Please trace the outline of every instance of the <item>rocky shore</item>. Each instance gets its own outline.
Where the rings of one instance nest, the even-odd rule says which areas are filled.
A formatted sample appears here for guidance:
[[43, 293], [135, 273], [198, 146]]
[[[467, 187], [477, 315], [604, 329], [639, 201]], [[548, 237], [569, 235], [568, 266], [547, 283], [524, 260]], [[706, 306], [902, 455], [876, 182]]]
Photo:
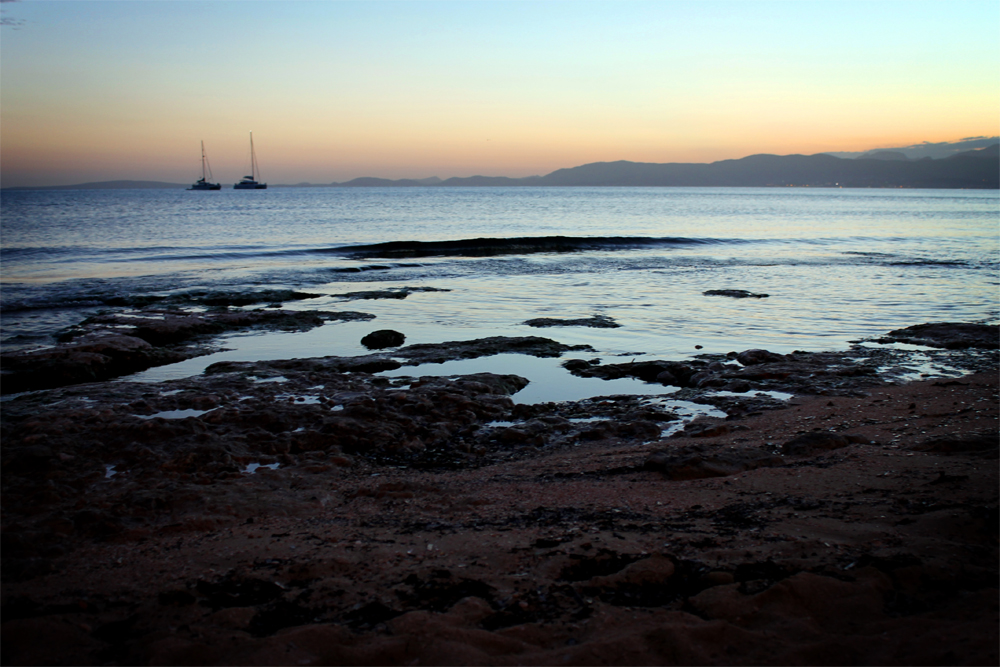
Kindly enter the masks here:
[[[32, 391], [4, 400], [2, 413], [3, 664], [996, 664], [998, 660], [998, 334], [995, 325], [935, 324], [896, 330], [879, 340], [931, 346], [919, 353], [969, 374], [912, 381], [912, 351], [860, 344], [847, 351], [778, 354], [756, 349], [684, 360], [606, 364], [587, 349], [533, 336], [396, 347], [362, 356], [214, 364], [202, 376], [150, 385], [109, 379], [200, 350], [221, 327], [299, 327], [364, 313], [299, 313], [274, 308], [194, 314], [153, 303], [141, 322], [119, 314], [90, 322], [55, 349], [3, 356], [3, 392]], [[568, 373], [610, 379], [630, 376], [663, 387], [675, 399], [712, 406], [720, 416], [687, 420], [660, 397], [614, 395], [573, 402], [521, 404], [516, 397], [528, 380], [511, 374], [381, 377], [380, 371], [512, 352], [561, 359]]]

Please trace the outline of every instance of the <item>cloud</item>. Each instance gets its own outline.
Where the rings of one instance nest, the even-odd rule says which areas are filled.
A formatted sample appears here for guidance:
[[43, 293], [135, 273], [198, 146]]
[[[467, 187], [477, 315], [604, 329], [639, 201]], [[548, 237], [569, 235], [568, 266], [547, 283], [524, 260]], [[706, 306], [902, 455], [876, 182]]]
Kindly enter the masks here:
[[877, 151], [892, 151], [904, 153], [909, 159], [916, 159], [927, 157], [938, 159], [962, 152], [983, 148], [1000, 141], [1000, 137], [979, 136], [975, 137], [967, 137], [955, 142], [941, 142], [935, 143], [926, 141], [908, 146], [879, 148], [868, 151], [854, 152], [830, 152], [826, 154], [844, 158], [855, 158], [861, 155]]
[[[22, 19], [17, 19], [0, 15], [0, 26], [8, 26], [17, 29], [26, 22]], [[0, 4], [17, 2], [20, 0], [0, 0]], [[0, 10], [1, 13], [6, 10]]]

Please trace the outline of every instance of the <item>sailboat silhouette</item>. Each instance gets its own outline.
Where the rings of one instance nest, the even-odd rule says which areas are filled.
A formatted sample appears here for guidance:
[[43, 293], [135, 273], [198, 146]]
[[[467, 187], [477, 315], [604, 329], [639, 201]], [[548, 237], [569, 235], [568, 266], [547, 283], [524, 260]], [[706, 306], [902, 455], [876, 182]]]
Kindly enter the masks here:
[[251, 174], [243, 177], [241, 181], [234, 185], [234, 189], [267, 189], [267, 183], [261, 183], [256, 180], [259, 176], [259, 168], [257, 164], [253, 143], [252, 134], [252, 130], [250, 134], [251, 160]]
[[201, 143], [202, 178], [196, 181], [188, 190], [221, 190], [221, 184], [215, 183], [211, 183], [209, 179], [212, 177], [205, 150], [203, 140]]

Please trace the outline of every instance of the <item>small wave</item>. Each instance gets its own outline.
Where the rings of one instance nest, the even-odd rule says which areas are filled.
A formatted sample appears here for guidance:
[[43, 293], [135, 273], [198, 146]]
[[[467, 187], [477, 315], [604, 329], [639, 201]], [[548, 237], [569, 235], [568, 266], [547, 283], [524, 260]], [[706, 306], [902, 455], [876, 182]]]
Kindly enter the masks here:
[[26, 311], [112, 307], [129, 308], [144, 308], [154, 305], [161, 305], [169, 307], [203, 306], [212, 307], [239, 307], [267, 303], [280, 303], [314, 298], [321, 295], [287, 289], [237, 289], [228, 291], [222, 290], [196, 290], [165, 295], [135, 293], [131, 294], [89, 294], [75, 295], [57, 294], [47, 297], [6, 300], [0, 305], [0, 312], [5, 314]]
[[971, 265], [966, 261], [960, 260], [917, 260], [908, 260], [889, 262], [886, 265], [893, 266], [933, 267], [938, 266], [947, 267], [951, 266], [958, 267], [967, 267]]
[[883, 258], [890, 258], [898, 256], [890, 253], [865, 251], [846, 251], [842, 254], [846, 255], [866, 257], [876, 258], [874, 259]]
[[443, 241], [401, 241], [364, 245], [338, 247], [316, 251], [366, 257], [404, 258], [442, 256], [469, 256], [478, 257], [515, 254], [573, 252], [633, 249], [639, 248], [718, 244], [738, 241], [734, 239], [729, 240], [671, 237], [661, 238], [639, 237], [585, 237], [545, 236], [543, 237], [487, 238], [463, 239]]
[[336, 268], [330, 270], [334, 273], [359, 273], [373, 271], [387, 271], [392, 269], [392, 266], [380, 265], [366, 265], [368, 266]]
[[114, 305], [122, 305], [115, 302], [115, 297], [86, 296], [72, 297], [57, 297], [44, 298], [6, 299], [0, 305], [0, 312], [7, 314], [24, 311], [95, 308]]

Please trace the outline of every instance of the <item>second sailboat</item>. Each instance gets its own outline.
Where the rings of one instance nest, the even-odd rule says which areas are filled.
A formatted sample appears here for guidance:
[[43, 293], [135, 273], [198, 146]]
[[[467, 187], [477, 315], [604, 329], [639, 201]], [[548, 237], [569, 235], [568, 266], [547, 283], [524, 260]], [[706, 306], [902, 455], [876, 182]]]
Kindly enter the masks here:
[[238, 183], [234, 185], [234, 189], [267, 189], [267, 183], [261, 183], [256, 180], [259, 176], [259, 170], [257, 163], [253, 145], [252, 132], [250, 134], [251, 162], [251, 175], [246, 176]]

